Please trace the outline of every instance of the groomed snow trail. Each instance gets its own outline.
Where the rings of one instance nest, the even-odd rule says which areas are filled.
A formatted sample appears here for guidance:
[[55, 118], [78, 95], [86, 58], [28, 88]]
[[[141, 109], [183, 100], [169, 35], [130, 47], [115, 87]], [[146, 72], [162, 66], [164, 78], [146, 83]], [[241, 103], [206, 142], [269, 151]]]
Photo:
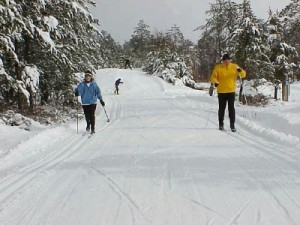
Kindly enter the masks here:
[[[74, 123], [41, 132], [20, 145], [13, 148], [1, 159], [0, 170], [0, 225], [6, 225], [300, 225], [300, 165], [299, 142], [288, 145], [261, 137], [248, 129], [240, 117], [237, 121], [238, 133], [229, 132], [227, 115], [225, 122], [227, 132], [217, 131], [217, 99], [206, 93], [172, 85], [158, 78], [133, 70], [104, 69], [99, 71], [96, 77], [103, 94], [111, 122], [107, 123], [102, 107], [97, 105], [96, 133], [91, 137], [84, 135], [85, 121], [80, 122], [80, 133], [76, 135], [76, 124]], [[125, 84], [120, 85], [120, 95], [114, 95], [114, 81], [121, 77]], [[243, 110], [237, 107], [237, 116]]]

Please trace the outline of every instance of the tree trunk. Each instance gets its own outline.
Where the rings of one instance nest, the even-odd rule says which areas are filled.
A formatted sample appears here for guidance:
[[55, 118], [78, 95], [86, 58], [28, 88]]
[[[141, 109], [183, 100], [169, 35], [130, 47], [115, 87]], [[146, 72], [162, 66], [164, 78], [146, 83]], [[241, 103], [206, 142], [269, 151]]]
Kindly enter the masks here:
[[[18, 109], [19, 111], [23, 111], [22, 102], [22, 94], [20, 89], [18, 86], [17, 101], [18, 105]], [[15, 62], [15, 74], [17, 79], [15, 80], [20, 81], [21, 79], [20, 67], [18, 63], [18, 62]], [[16, 38], [14, 42], [15, 47], [15, 51], [17, 55], [18, 53], [18, 42]]]

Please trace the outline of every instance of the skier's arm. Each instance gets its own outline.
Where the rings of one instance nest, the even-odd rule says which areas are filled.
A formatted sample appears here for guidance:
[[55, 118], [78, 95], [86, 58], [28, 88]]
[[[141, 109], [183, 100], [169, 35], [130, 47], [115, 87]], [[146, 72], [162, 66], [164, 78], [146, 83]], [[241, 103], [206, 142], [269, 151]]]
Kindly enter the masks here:
[[99, 98], [100, 104], [104, 107], [105, 106], [105, 102], [103, 100], [101, 93], [101, 91], [98, 85], [96, 83], [95, 85], [97, 96], [98, 100]]
[[239, 75], [241, 78], [245, 78], [246, 76], [246, 71], [242, 69], [242, 70]]
[[237, 71], [238, 77], [242, 78], [241, 79], [246, 77], [246, 71], [245, 70], [241, 68], [237, 65]]
[[216, 66], [213, 71], [211, 75], [211, 83], [214, 84], [218, 84], [219, 83], [218, 80], [218, 66]]
[[80, 82], [77, 87], [75, 89], [75, 96], [81, 96], [82, 92], [82, 85]]
[[102, 98], [101, 91], [98, 85], [96, 83], [95, 89], [96, 88], [97, 97], [101, 102]]

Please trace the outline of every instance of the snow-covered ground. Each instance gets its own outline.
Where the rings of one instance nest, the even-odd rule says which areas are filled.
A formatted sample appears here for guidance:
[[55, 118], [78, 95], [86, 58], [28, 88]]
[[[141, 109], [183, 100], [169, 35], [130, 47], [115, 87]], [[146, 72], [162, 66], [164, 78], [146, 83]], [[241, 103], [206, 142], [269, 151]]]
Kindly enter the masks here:
[[[271, 225], [300, 225], [300, 83], [293, 84], [289, 102], [273, 101], [270, 106], [257, 108], [236, 104], [237, 121], [236, 125], [238, 133], [229, 132], [227, 116], [225, 122], [225, 133], [217, 130], [217, 96], [210, 97], [207, 92], [193, 90], [183, 86], [174, 86], [158, 78], [133, 70], [104, 69], [98, 72], [96, 78], [102, 90], [111, 122], [107, 123], [103, 108], [98, 103], [95, 136], [84, 135], [85, 121], [79, 121], [79, 134], [76, 133], [76, 122], [52, 128], [33, 127], [30, 132], [0, 124], [0, 225], [7, 225], [122, 225]], [[120, 95], [114, 95], [114, 81], [119, 77], [125, 82], [120, 87]]]

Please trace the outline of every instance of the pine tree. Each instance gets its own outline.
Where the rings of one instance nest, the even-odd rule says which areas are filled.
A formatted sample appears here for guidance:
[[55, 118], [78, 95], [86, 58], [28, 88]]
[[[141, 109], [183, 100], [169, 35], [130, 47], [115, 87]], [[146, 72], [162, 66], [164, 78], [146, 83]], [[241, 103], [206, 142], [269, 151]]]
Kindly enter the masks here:
[[145, 61], [146, 56], [149, 51], [151, 35], [150, 28], [143, 20], [140, 20], [137, 25], [138, 26], [134, 28], [134, 32], [131, 37], [131, 38], [128, 43], [125, 44], [128, 53], [126, 54], [130, 54], [135, 60], [134, 60], [136, 65], [134, 66], [142, 66], [144, 59]]
[[[295, 66], [291, 67], [290, 66], [291, 72], [291, 73], [289, 73], [290, 78], [292, 78], [296, 77], [300, 79], [299, 59], [300, 45], [300, 30], [299, 25], [300, 17], [299, 13], [300, 7], [300, 1], [298, 0], [292, 0], [290, 4], [289, 4], [281, 11], [279, 15], [283, 28], [283, 34], [285, 43], [289, 45], [290, 46], [294, 46], [296, 52], [292, 54], [289, 54], [289, 63], [295, 62]], [[292, 69], [294, 69], [294, 75], [292, 74]]]
[[[57, 0], [30, 1], [20, 0], [9, 0], [0, 2], [1, 10], [0, 46], [5, 50], [1, 52], [2, 62], [7, 74], [6, 78], [1, 77], [2, 80], [6, 80], [6, 91], [3, 95], [12, 100], [12, 102], [17, 101], [20, 109], [29, 101], [31, 108], [33, 103], [32, 100], [37, 89], [40, 89], [43, 102], [48, 102], [54, 95], [57, 99], [62, 97], [69, 101], [73, 96], [73, 83], [74, 85], [73, 73], [87, 69], [95, 69], [97, 65], [102, 62], [101, 57], [98, 53], [100, 46], [91, 36], [100, 34], [94, 26], [97, 22], [88, 11], [88, 4], [95, 4], [89, 0], [69, 0], [65, 1]], [[39, 86], [33, 85], [28, 85], [27, 78], [24, 81], [24, 75], [29, 68], [35, 68], [40, 73]], [[33, 86], [36, 87], [34, 91]]]
[[170, 50], [173, 51], [178, 51], [176, 52], [181, 53], [183, 51], [184, 45], [184, 36], [179, 27], [176, 24], [171, 27], [171, 28], [167, 30], [166, 35], [167, 39], [168, 39], [171, 46], [170, 45]]
[[106, 31], [101, 31], [102, 35], [102, 37], [96, 37], [96, 41], [100, 44], [101, 48], [100, 51], [101, 57], [103, 60], [103, 67], [111, 67], [109, 68], [117, 67], [121, 67], [120, 62], [121, 64], [120, 60], [123, 54], [123, 50], [121, 45], [120, 44], [115, 42], [115, 41], [110, 34]]
[[204, 31], [203, 35], [205, 39], [208, 35], [215, 43], [211, 43], [210, 47], [212, 52], [214, 52], [215, 56], [214, 62], [218, 62], [227, 46], [226, 45], [226, 41], [229, 37], [232, 32], [234, 31], [237, 24], [237, 20], [239, 12], [237, 4], [229, 0], [216, 0], [215, 4], [210, 4], [210, 9], [205, 13], [210, 16], [207, 20], [207, 23], [203, 26], [198, 27], [196, 30], [202, 30]]
[[152, 52], [151, 50], [148, 54], [144, 69], [148, 72], [152, 74], [156, 74], [171, 83], [175, 83], [179, 80], [187, 86], [194, 87], [196, 82], [193, 80], [192, 71], [194, 60], [192, 60], [192, 55], [190, 51], [190, 47], [194, 44], [190, 41], [184, 39], [182, 34], [177, 26], [174, 26], [166, 32], [158, 32], [152, 36], [151, 43]]
[[277, 80], [284, 81], [288, 75], [289, 76], [292, 77], [294, 68], [293, 57], [297, 56], [297, 50], [285, 41], [284, 32], [284, 26], [283, 21], [278, 14], [279, 13], [273, 14], [270, 10], [270, 16], [268, 22], [267, 21], [268, 27], [267, 25], [268, 37], [269, 43], [271, 47], [271, 52], [270, 59], [273, 64], [275, 68], [275, 79]]
[[267, 39], [264, 35], [262, 21], [259, 21], [254, 14], [251, 8], [249, 0], [244, 0], [242, 4], [238, 8], [239, 11], [238, 15], [240, 15], [236, 20], [236, 24], [232, 33], [230, 33], [229, 37], [226, 42], [227, 49], [225, 50], [234, 55], [234, 58], [239, 65], [246, 69], [248, 79], [258, 78], [262, 78], [271, 79], [274, 77], [274, 69], [268, 57], [270, 49]]
[[199, 66], [198, 64], [200, 79], [203, 81], [209, 80], [210, 75], [215, 65], [216, 59], [220, 60], [219, 59], [218, 44], [217, 36], [213, 35], [209, 32], [208, 31], [204, 31], [201, 36], [201, 37], [198, 42], [197, 49], [198, 53]]

